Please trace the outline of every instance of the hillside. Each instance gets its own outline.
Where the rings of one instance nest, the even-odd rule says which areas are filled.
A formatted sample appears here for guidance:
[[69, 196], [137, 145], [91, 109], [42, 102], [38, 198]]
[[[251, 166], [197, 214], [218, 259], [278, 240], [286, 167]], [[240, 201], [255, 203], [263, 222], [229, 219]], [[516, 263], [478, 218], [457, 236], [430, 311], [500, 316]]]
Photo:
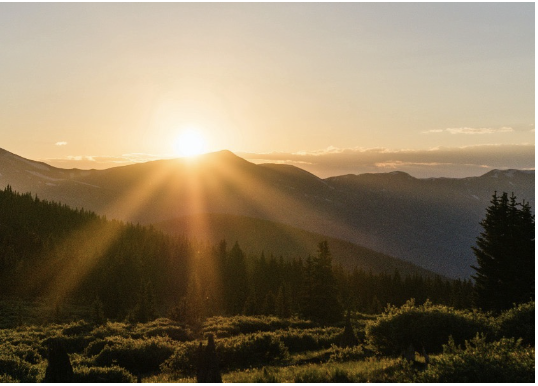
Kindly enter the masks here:
[[397, 269], [402, 276], [413, 275], [419, 275], [433, 278], [436, 274], [404, 261], [343, 240], [329, 237], [290, 226], [265, 220], [226, 214], [205, 214], [187, 216], [154, 224], [156, 228], [172, 234], [195, 238], [215, 244], [222, 240], [233, 242], [238, 241], [244, 251], [249, 254], [258, 255], [262, 252], [267, 256], [271, 254], [278, 257], [291, 258], [304, 258], [309, 255], [315, 255], [317, 245], [322, 241], [326, 240], [330, 246], [334, 261], [349, 269], [358, 268], [368, 272], [393, 274]]
[[184, 216], [208, 213], [232, 214], [277, 222], [353, 243], [409, 262], [443, 275], [456, 278], [468, 278], [473, 272], [470, 266], [476, 262], [471, 249], [481, 229], [479, 223], [494, 191], [514, 193], [519, 199], [529, 201], [534, 208], [534, 171], [495, 170], [478, 177], [457, 179], [441, 178], [418, 179], [401, 172], [340, 176], [322, 179], [293, 166], [268, 164], [254, 165], [226, 150], [189, 159], [163, 160], [102, 170], [81, 171], [60, 169], [25, 159], [5, 151], [0, 151], [0, 188], [9, 184], [16, 190], [32, 192], [42, 198], [59, 201], [74, 207], [89, 209], [113, 218], [147, 224], [160, 222]]

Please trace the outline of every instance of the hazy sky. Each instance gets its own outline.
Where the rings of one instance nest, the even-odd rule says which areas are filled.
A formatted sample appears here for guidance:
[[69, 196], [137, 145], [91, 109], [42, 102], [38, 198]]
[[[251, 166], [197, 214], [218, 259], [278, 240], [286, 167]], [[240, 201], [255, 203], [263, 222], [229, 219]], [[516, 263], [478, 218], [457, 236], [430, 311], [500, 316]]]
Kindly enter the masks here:
[[[28, 158], [42, 160], [63, 167], [100, 168], [131, 161], [173, 156], [175, 140], [186, 127], [200, 132], [206, 140], [206, 151], [229, 149], [258, 160], [289, 161], [326, 175], [365, 171], [364, 162], [380, 171], [403, 170], [406, 163], [421, 165], [422, 175], [451, 174], [438, 165], [451, 165], [452, 174], [477, 175], [476, 169], [494, 167], [534, 168], [535, 48], [534, 3], [265, 3], [159, 3], [0, 3], [0, 147]], [[329, 166], [340, 153], [339, 168]], [[468, 155], [473, 162], [461, 163]], [[372, 152], [383, 156], [371, 159]]]

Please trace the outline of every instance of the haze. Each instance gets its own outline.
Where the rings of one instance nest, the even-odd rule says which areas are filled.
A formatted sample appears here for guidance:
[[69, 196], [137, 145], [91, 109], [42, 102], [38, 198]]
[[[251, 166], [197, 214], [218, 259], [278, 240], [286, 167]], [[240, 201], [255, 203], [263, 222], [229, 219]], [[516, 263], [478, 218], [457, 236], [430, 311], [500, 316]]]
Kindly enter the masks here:
[[480, 175], [493, 168], [534, 169], [534, 3], [440, 3], [248, 4], [170, 3], [164, 4], [4, 3], [0, 5], [1, 82], [0, 97], [0, 147], [28, 158], [67, 168], [102, 168], [153, 159], [176, 157], [177, 140], [184, 130], [195, 130], [203, 136], [205, 151], [229, 149], [254, 162], [292, 163], [323, 177], [336, 174], [402, 170], [419, 177]]

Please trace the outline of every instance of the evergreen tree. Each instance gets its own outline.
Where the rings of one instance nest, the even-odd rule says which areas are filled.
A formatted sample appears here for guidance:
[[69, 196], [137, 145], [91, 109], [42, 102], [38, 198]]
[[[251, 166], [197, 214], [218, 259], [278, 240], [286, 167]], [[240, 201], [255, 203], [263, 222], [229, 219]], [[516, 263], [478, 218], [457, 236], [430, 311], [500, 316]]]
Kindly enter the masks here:
[[314, 320], [324, 323], [330, 323], [338, 321], [342, 319], [342, 308], [338, 300], [338, 290], [337, 283], [332, 268], [332, 260], [327, 241], [319, 242], [318, 249], [318, 256], [307, 259], [307, 269], [305, 273], [306, 278], [305, 282], [303, 306], [303, 315]]
[[106, 320], [103, 308], [103, 304], [99, 298], [100, 297], [96, 297], [96, 298], [92, 304], [91, 318], [94, 324], [99, 325], [103, 324]]
[[275, 302], [275, 311], [277, 316], [283, 318], [287, 318], [291, 317], [291, 307], [288, 295], [288, 292], [284, 286], [280, 286], [278, 292]]
[[486, 217], [480, 223], [484, 230], [477, 239], [476, 245], [473, 250], [477, 260], [477, 266], [471, 266], [477, 271], [473, 277], [475, 281], [475, 304], [483, 309], [498, 312], [511, 308], [513, 304], [526, 302], [534, 297], [534, 217], [527, 202], [517, 203], [514, 194], [509, 199], [507, 193], [503, 193], [500, 198], [495, 191], [490, 205], [487, 209]]

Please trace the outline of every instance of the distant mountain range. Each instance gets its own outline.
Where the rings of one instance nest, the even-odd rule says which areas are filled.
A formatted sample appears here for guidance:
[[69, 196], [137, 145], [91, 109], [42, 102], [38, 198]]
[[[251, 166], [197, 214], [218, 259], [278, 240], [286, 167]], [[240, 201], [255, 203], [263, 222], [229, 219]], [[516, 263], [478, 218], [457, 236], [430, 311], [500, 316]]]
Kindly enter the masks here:
[[254, 165], [228, 151], [207, 154], [191, 159], [162, 160], [102, 170], [61, 169], [20, 157], [0, 149], [0, 187], [10, 184], [15, 191], [35, 193], [41, 198], [59, 201], [74, 207], [83, 207], [114, 218], [143, 223], [156, 223], [202, 213], [237, 215], [285, 224], [312, 232], [348, 241], [382, 253], [396, 257], [449, 277], [466, 278], [472, 274], [471, 264], [475, 262], [471, 247], [481, 230], [480, 223], [494, 191], [514, 193], [519, 200], [524, 199], [534, 208], [535, 171], [493, 170], [482, 176], [458, 179], [446, 178], [417, 179], [403, 172], [338, 176], [322, 179], [294, 166], [275, 164]]

